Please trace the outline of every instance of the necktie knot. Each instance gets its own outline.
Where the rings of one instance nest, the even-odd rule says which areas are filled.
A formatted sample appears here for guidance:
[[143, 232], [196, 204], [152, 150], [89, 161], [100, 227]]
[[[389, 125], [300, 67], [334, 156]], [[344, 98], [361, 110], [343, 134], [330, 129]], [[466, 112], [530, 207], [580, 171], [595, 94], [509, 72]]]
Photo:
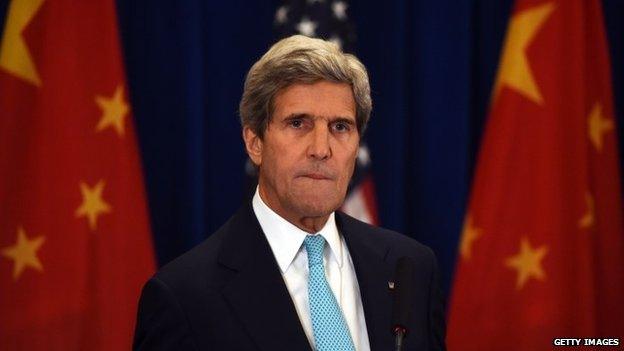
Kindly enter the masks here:
[[322, 235], [316, 234], [318, 235], [307, 235], [304, 241], [304, 245], [306, 249], [308, 256], [308, 265], [311, 266], [323, 264], [323, 255], [325, 243], [325, 239]]

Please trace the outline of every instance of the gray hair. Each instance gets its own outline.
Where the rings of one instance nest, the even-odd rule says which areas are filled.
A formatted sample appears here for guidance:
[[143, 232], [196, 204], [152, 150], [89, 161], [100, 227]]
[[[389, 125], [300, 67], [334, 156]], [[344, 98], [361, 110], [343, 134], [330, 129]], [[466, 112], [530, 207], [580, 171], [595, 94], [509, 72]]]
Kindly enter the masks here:
[[242, 127], [249, 127], [254, 133], [262, 138], [270, 120], [274, 109], [273, 103], [276, 95], [279, 91], [295, 83], [311, 84], [323, 80], [339, 83], [345, 83], [351, 86], [356, 106], [356, 124], [359, 135], [363, 135], [370, 116], [372, 105], [368, 75], [365, 67], [356, 57], [350, 54], [343, 53], [337, 45], [331, 42], [299, 35], [294, 35], [277, 42], [253, 65], [247, 75], [244, 86], [244, 90], [239, 108]]

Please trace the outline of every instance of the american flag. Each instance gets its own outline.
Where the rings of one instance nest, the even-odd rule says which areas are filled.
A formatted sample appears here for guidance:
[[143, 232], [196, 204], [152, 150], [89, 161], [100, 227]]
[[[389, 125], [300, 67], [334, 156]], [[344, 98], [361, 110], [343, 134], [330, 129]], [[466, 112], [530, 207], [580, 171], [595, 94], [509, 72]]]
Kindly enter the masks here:
[[274, 22], [275, 32], [279, 39], [296, 34], [301, 34], [310, 37], [316, 37], [331, 41], [340, 46], [344, 52], [354, 53], [356, 36], [354, 27], [348, 16], [348, 2], [340, 0], [338, 1], [316, 0], [287, 0], [276, 10]]
[[[338, 0], [334, 1], [324, 0], [293, 0], [285, 1], [276, 10], [274, 20], [274, 28], [278, 40], [295, 34], [300, 34], [332, 41], [341, 47], [344, 52], [354, 53], [356, 36], [353, 24], [349, 19], [349, 6], [346, 1]], [[371, 224], [379, 224], [374, 186], [371, 174], [371, 161], [370, 154], [365, 141], [361, 141], [357, 162], [345, 202], [341, 208], [344, 212], [354, 217]], [[246, 169], [250, 179], [256, 178], [255, 169], [249, 160]], [[249, 184], [255, 184], [252, 180]]]

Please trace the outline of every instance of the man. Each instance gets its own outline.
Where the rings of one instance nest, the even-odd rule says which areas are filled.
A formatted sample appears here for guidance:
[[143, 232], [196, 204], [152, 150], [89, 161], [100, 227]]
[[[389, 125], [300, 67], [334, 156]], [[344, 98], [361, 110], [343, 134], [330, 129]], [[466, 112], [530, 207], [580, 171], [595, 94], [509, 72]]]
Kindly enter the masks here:
[[249, 70], [239, 108], [247, 153], [259, 170], [259, 185], [251, 203], [246, 204], [222, 227], [201, 244], [164, 267], [145, 284], [140, 302], [134, 348], [142, 350], [392, 350], [394, 342], [391, 326], [392, 294], [390, 288], [396, 261], [402, 257], [409, 257], [415, 266], [411, 317], [403, 350], [444, 350], [443, 299], [439, 290], [435, 257], [428, 248], [401, 234], [368, 225], [337, 211], [345, 197], [356, 159], [360, 138], [365, 129], [371, 110], [370, 88], [365, 68], [354, 56], [342, 53], [336, 45], [319, 39], [293, 36], [277, 43]]

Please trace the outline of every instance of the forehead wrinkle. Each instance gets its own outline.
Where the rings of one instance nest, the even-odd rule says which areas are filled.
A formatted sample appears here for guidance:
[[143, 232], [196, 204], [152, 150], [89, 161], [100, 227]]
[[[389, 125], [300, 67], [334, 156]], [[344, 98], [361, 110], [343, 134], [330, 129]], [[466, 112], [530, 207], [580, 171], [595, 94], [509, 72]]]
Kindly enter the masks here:
[[307, 113], [292, 113], [284, 117], [284, 120], [288, 119], [297, 118], [308, 118], [314, 120], [322, 119], [330, 122], [342, 120], [344, 121], [355, 122], [355, 117], [351, 116], [347, 116], [335, 115], [332, 116], [318, 115]]

